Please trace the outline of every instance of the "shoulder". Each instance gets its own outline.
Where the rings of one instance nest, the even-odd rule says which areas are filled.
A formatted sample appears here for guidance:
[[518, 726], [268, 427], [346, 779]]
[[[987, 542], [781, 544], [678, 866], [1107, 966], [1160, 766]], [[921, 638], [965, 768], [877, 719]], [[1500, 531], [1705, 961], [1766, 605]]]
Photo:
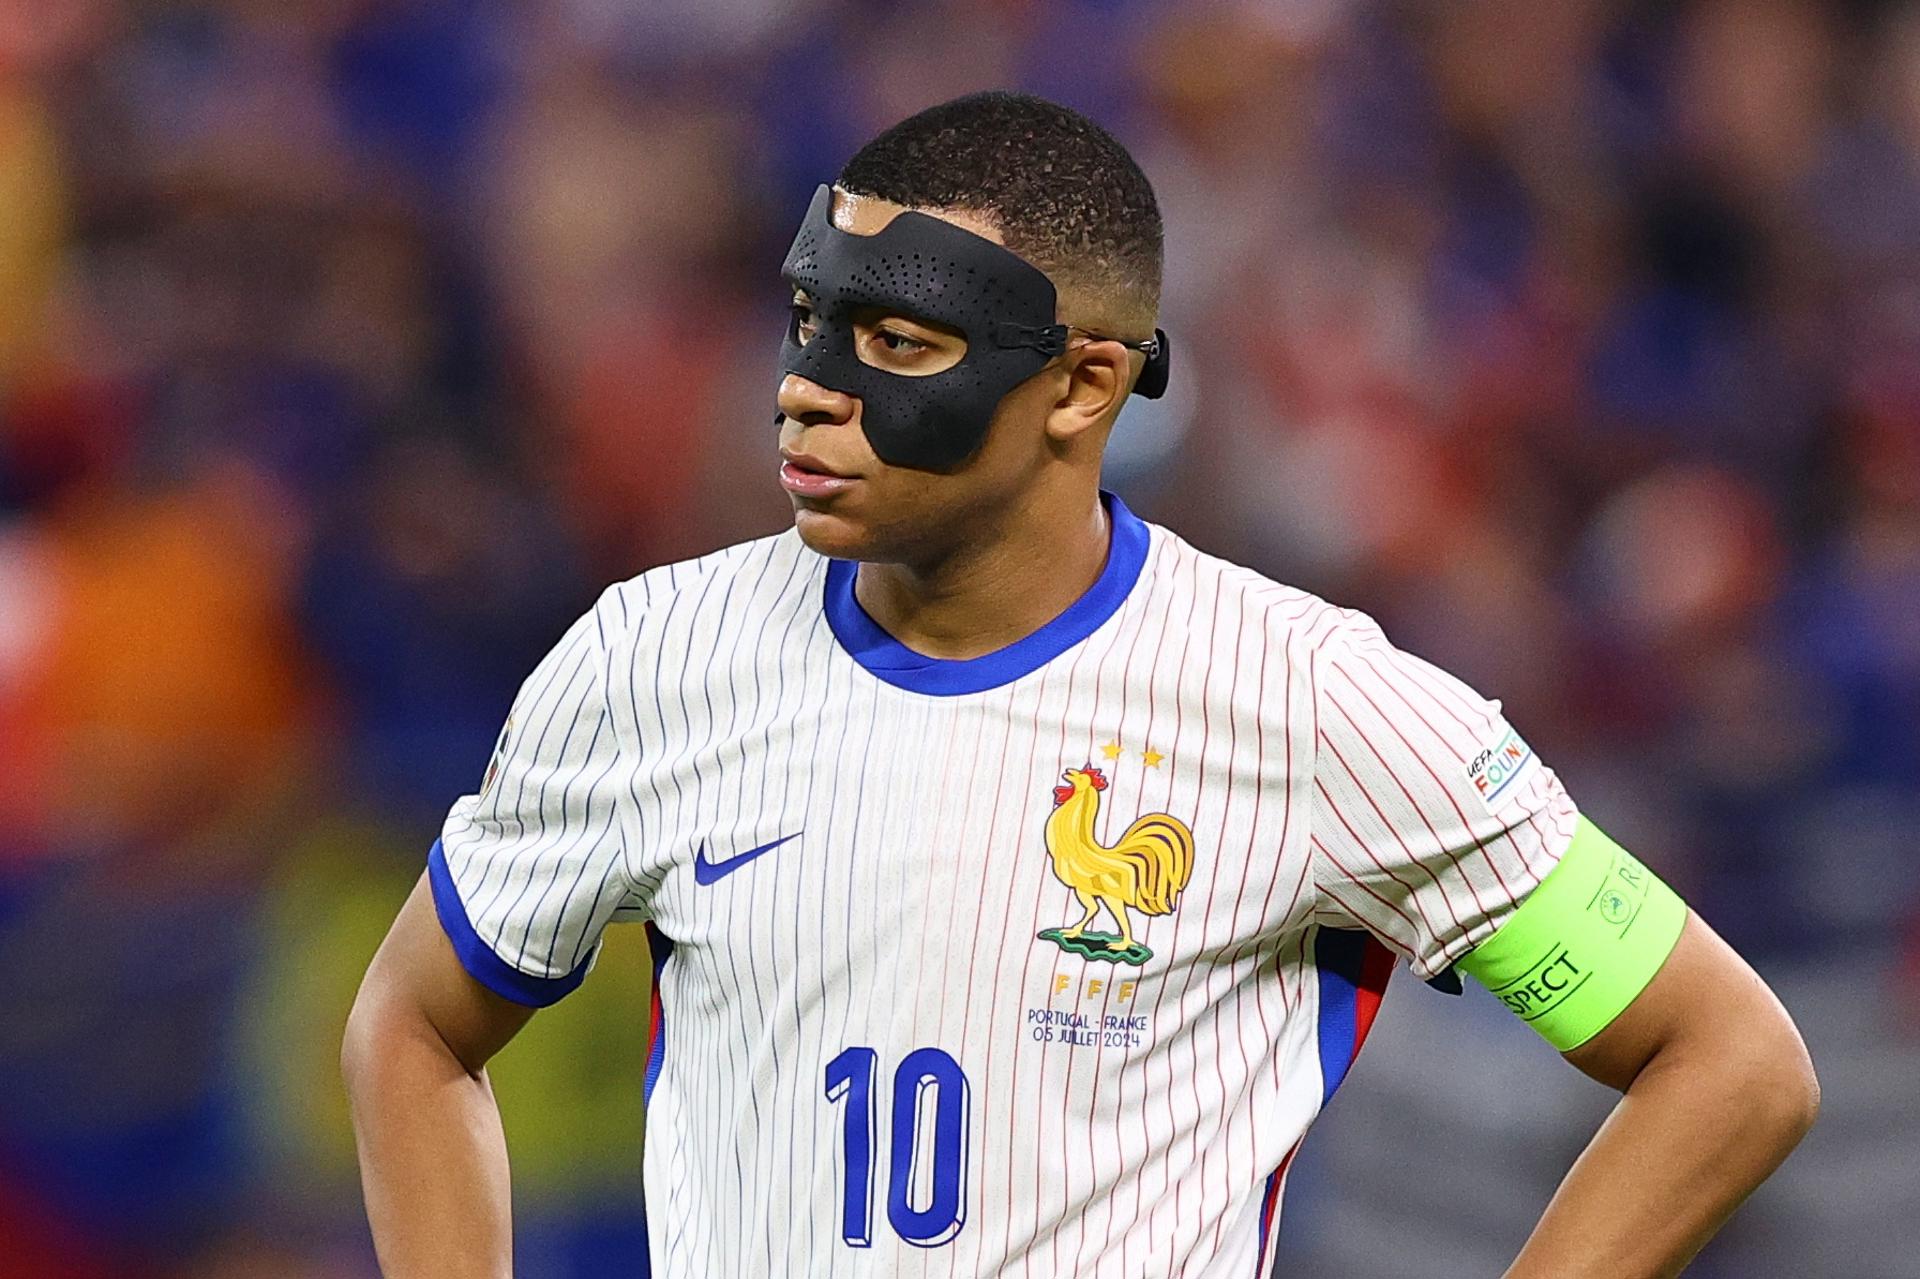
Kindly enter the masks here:
[[827, 563], [790, 529], [771, 536], [735, 544], [695, 558], [661, 565], [607, 587], [592, 611], [610, 690], [637, 686], [692, 689], [783, 660], [783, 646], [758, 643], [768, 633], [791, 635], [805, 629], [806, 601], [817, 599]]
[[1191, 625], [1219, 633], [1236, 633], [1305, 664], [1324, 648], [1380, 633], [1376, 624], [1364, 613], [1332, 603], [1306, 590], [1277, 581], [1253, 569], [1201, 550], [1164, 526], [1149, 524], [1153, 541], [1146, 567], [1147, 588], [1156, 605], [1185, 613]]
[[787, 591], [823, 571], [826, 561], [806, 547], [791, 528], [773, 535], [728, 546], [701, 556], [658, 566], [607, 587], [593, 610], [609, 634], [640, 635], [649, 627], [677, 615], [723, 613], [730, 621], [745, 625], [768, 612], [771, 604]]

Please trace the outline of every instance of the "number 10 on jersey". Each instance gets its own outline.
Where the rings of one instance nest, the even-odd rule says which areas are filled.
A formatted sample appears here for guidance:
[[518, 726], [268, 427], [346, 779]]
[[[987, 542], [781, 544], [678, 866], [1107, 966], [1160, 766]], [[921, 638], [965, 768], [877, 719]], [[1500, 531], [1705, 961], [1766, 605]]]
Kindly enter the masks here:
[[[888, 1222], [905, 1243], [934, 1248], [953, 1240], [965, 1222], [969, 1104], [968, 1080], [956, 1060], [938, 1048], [922, 1047], [905, 1056], [893, 1076], [887, 1156]], [[848, 1246], [871, 1247], [878, 1098], [874, 1095], [879, 1055], [870, 1047], [849, 1047], [826, 1065], [825, 1097], [832, 1104], [844, 1103], [843, 1144], [845, 1174], [841, 1232]], [[922, 1117], [931, 1106], [931, 1132], [923, 1131]]]

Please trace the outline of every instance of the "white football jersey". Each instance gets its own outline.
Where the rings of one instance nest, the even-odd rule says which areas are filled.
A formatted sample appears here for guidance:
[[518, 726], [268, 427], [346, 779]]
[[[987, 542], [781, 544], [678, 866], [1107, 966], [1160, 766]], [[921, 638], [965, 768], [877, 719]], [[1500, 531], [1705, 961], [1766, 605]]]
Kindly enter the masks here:
[[609, 922], [646, 920], [657, 968], [644, 1161], [652, 1273], [677, 1279], [759, 1276], [1257, 1276], [1269, 1263], [1287, 1162], [1357, 1052], [1396, 956], [1431, 978], [1490, 935], [1551, 869], [1573, 836], [1575, 807], [1490, 700], [1388, 643], [1371, 620], [1201, 552], [1111, 499], [1112, 547], [1100, 579], [1066, 613], [1024, 640], [973, 661], [927, 659], [890, 638], [854, 600], [855, 565], [815, 555], [791, 531], [643, 574], [608, 590], [524, 684], [480, 792], [455, 803], [429, 865], [438, 914], [470, 972], [508, 999], [544, 1005], [580, 982]]

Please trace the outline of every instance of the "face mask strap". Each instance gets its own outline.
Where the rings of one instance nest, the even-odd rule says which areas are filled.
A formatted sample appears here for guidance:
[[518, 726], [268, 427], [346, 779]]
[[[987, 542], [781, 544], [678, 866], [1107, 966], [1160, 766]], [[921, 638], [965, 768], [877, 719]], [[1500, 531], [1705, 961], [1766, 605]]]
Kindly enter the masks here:
[[1034, 327], [1008, 321], [999, 321], [994, 324], [992, 335], [995, 346], [1007, 349], [1034, 349], [1050, 359], [1065, 353], [1070, 327], [1063, 324]]
[[1041, 352], [1051, 359], [1065, 352], [1070, 332], [1079, 332], [1094, 340], [1118, 342], [1128, 349], [1144, 353], [1147, 359], [1132, 392], [1145, 398], [1156, 399], [1164, 395], [1168, 384], [1170, 368], [1169, 341], [1164, 331], [1156, 328], [1152, 338], [1141, 341], [1130, 341], [1092, 331], [1059, 324], [1037, 328], [1003, 321], [996, 324], [993, 336], [996, 345], [1005, 348], [1030, 348]]

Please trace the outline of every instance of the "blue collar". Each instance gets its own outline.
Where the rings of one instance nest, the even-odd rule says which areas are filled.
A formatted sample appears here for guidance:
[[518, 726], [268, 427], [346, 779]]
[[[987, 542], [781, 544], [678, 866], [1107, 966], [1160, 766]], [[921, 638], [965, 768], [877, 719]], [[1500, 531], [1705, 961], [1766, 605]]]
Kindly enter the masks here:
[[1144, 566], [1150, 539], [1148, 528], [1116, 495], [1102, 492], [1112, 525], [1109, 552], [1100, 576], [1083, 595], [1046, 625], [1008, 646], [976, 658], [960, 660], [934, 658], [914, 652], [882, 628], [857, 601], [854, 588], [858, 565], [852, 561], [830, 560], [826, 573], [824, 608], [831, 631], [853, 659], [874, 676], [897, 687], [924, 694], [947, 696], [979, 692], [1005, 685], [1039, 668], [1091, 635], [1115, 613], [1130, 593]]

